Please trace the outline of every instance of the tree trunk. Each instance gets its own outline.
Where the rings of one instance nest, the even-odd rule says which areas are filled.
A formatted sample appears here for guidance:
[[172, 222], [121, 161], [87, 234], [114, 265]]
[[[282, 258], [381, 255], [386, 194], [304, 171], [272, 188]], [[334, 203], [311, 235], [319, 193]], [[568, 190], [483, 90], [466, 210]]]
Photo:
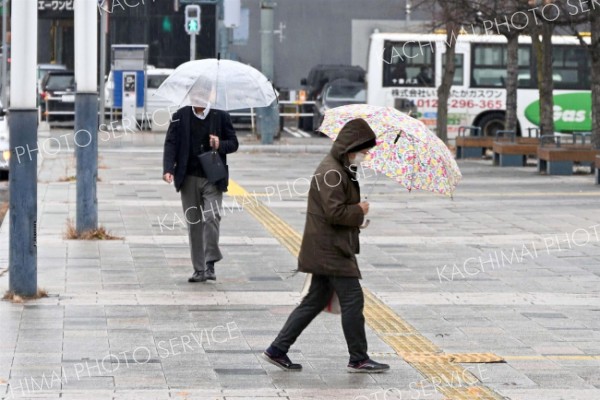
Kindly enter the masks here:
[[507, 35], [507, 67], [506, 90], [506, 110], [505, 129], [517, 131], [517, 99], [518, 77], [519, 68], [518, 65], [519, 34]]
[[590, 51], [592, 61], [591, 72], [591, 83], [592, 105], [592, 143], [594, 147], [600, 149], [600, 9], [594, 11], [590, 16], [592, 40]]
[[455, 65], [456, 43], [457, 32], [455, 32], [457, 25], [453, 22], [447, 22], [446, 30], [447, 32], [445, 60], [445, 68], [443, 72], [441, 84], [438, 90], [438, 103], [436, 129], [437, 136], [446, 144], [448, 141], [447, 129], [448, 123], [448, 107], [450, 92], [454, 77], [455, 71]]
[[550, 135], [554, 134], [554, 119], [553, 110], [554, 106], [553, 95], [554, 87], [552, 61], [553, 61], [552, 49], [552, 42], [551, 40], [554, 28], [552, 24], [546, 22], [542, 22], [541, 27], [541, 31], [542, 39], [540, 44], [539, 37], [533, 38], [536, 42], [538, 62], [538, 81], [540, 97], [540, 124], [541, 134], [546, 135]]

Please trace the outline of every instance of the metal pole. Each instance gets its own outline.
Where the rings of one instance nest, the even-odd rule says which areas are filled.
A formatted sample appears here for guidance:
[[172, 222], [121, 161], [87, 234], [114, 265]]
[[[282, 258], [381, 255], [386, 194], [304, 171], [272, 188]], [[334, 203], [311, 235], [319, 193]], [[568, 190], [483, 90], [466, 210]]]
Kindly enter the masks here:
[[76, 228], [79, 233], [97, 229], [98, 215], [96, 189], [97, 184], [98, 130], [98, 111], [97, 58], [97, 0], [75, 0], [75, 76], [77, 87], [75, 106], [75, 132], [74, 136], [77, 165], [77, 174], [76, 187], [77, 195]]
[[37, 125], [36, 92], [37, 78], [36, 74], [37, 56], [37, 0], [20, 0], [12, 4], [11, 22], [13, 43], [12, 56], [11, 81], [14, 88], [19, 88], [10, 92], [9, 128], [11, 153], [9, 181], [10, 199], [9, 256], [9, 290], [21, 296], [35, 296], [37, 292], [37, 181]]
[[8, 108], [7, 100], [8, 70], [8, 60], [7, 37], [7, 29], [8, 19], [7, 17], [9, 0], [3, 0], [2, 3], [3, 12], [2, 19], [2, 51], [3, 53], [1, 70], [2, 76], [2, 85], [1, 100], [3, 108]]
[[407, 0], [406, 3], [406, 17], [405, 22], [407, 27], [409, 23], [410, 20], [411, 22], [411, 17], [412, 7], [411, 0]]
[[100, 117], [99, 124], [105, 124], [105, 104], [106, 100], [105, 95], [105, 88], [106, 66], [107, 53], [106, 49], [107, 41], [107, 21], [108, 15], [107, 10], [103, 6], [101, 10], [100, 21], [101, 26], [100, 29], [100, 68], [99, 93], [100, 97], [99, 112]]
[[274, 72], [273, 61], [274, 63], [273, 46], [274, 9], [274, 4], [269, 1], [263, 1], [261, 5], [261, 71], [269, 80], [273, 80]]
[[190, 34], [190, 61], [192, 61], [196, 59], [196, 39], [197, 35], [195, 34]]
[[[269, 80], [273, 81], [274, 77], [274, 59], [273, 38], [274, 16], [274, 10], [275, 4], [269, 0], [263, 0], [261, 4], [261, 71]], [[261, 137], [261, 144], [272, 144], [276, 132], [279, 126], [279, 115], [277, 102], [275, 101], [268, 107], [262, 107], [257, 109], [257, 127]]]

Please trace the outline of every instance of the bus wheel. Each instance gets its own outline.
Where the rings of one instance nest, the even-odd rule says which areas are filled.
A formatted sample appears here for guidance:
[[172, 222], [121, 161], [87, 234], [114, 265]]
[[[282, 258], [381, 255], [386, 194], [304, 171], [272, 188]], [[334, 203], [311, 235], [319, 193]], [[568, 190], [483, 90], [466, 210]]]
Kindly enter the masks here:
[[481, 127], [483, 137], [484, 136], [495, 136], [496, 132], [500, 130], [504, 130], [505, 126], [505, 113], [491, 113], [486, 115], [479, 121], [478, 126]]

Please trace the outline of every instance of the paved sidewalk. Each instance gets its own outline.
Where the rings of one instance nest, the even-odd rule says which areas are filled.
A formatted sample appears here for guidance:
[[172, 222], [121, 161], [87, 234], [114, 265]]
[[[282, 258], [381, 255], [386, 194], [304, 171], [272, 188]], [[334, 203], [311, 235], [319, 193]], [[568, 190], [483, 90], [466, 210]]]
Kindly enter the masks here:
[[[96, 242], [69, 241], [62, 238], [67, 219], [75, 216], [75, 182], [59, 182], [59, 178], [74, 175], [74, 160], [66, 149], [55, 155], [46, 154], [40, 162], [38, 245], [39, 286], [49, 291], [50, 297], [25, 304], [0, 303], [0, 397], [95, 399], [233, 399], [247, 398], [382, 399], [387, 389], [387, 399], [443, 399], [429, 379], [405, 360], [388, 344], [395, 334], [376, 328], [367, 330], [372, 356], [392, 365], [392, 372], [382, 375], [358, 375], [346, 373], [347, 354], [338, 316], [319, 315], [293, 348], [290, 356], [305, 366], [298, 374], [281, 372], [258, 357], [261, 351], [269, 344], [298, 300], [304, 276], [290, 276], [296, 260], [272, 226], [285, 222], [296, 235], [303, 231], [306, 182], [322, 155], [300, 152], [281, 154], [262, 153], [244, 145], [230, 160], [233, 181], [283, 221], [269, 221], [248, 209], [236, 209], [231, 196], [226, 198], [228, 210], [222, 221], [222, 248], [225, 258], [217, 267], [217, 283], [188, 284], [191, 269], [179, 196], [160, 180], [162, 135], [140, 134], [101, 143], [98, 194], [100, 223], [124, 240]], [[507, 363], [458, 364], [468, 385], [472, 375], [498, 395], [514, 399], [600, 399], [600, 286], [599, 191], [588, 174], [565, 177], [538, 176], [532, 168], [493, 169], [490, 161], [461, 161], [464, 178], [454, 200], [421, 193], [408, 194], [386, 179], [367, 178], [363, 188], [372, 202], [371, 226], [361, 234], [363, 285], [388, 308], [417, 330], [409, 335], [430, 342], [446, 353], [495, 353]], [[0, 270], [7, 266], [8, 231], [6, 223], [0, 229]], [[0, 290], [4, 293], [9, 283], [6, 274], [0, 277]]]

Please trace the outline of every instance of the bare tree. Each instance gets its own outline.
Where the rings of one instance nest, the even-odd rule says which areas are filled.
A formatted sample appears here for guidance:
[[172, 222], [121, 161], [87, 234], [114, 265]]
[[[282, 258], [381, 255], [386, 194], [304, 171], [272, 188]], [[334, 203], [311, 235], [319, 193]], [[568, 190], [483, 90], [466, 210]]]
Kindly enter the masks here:
[[538, 11], [540, 6], [545, 6], [555, 1], [553, 0], [529, 0], [529, 5], [537, 7], [532, 9], [536, 22], [535, 24], [530, 25], [530, 29], [532, 40], [532, 47], [536, 56], [537, 68], [537, 77], [540, 100], [540, 127], [542, 134], [554, 134], [554, 101], [553, 94], [554, 90], [553, 67], [553, 59], [552, 36], [554, 32], [555, 22], [551, 22], [542, 12]]
[[[578, 37], [582, 46], [588, 50], [591, 60], [591, 85], [592, 107], [592, 143], [595, 148], [600, 149], [600, 5], [596, 3], [591, 3], [591, 8], [584, 8], [583, 3], [578, 4], [583, 8], [578, 9], [579, 13], [569, 12], [570, 20], [570, 28], [574, 35]], [[581, 31], [582, 27], [588, 28], [592, 34], [589, 45]]]
[[464, 0], [456, 0], [452, 1], [440, 0], [429, 1], [425, 0], [415, 6], [417, 7], [431, 6], [434, 21], [437, 21], [432, 28], [443, 28], [446, 33], [446, 41], [445, 39], [446, 51], [444, 57], [444, 68], [441, 83], [437, 90], [438, 99], [438, 103], [436, 127], [436, 133], [439, 138], [447, 144], [448, 138], [447, 128], [448, 124], [448, 106], [451, 89], [456, 69], [455, 59], [457, 38], [464, 25], [472, 25], [475, 21], [475, 15], [472, 1]]
[[494, 33], [500, 34], [506, 37], [507, 41], [507, 74], [505, 82], [506, 88], [506, 100], [505, 129], [518, 131], [517, 106], [517, 98], [519, 63], [518, 57], [519, 51], [519, 38], [526, 30], [529, 24], [529, 19], [525, 13], [528, 8], [525, 2], [521, 0], [506, 0], [502, 1], [494, 0], [479, 0], [475, 5], [479, 17], [478, 22], [484, 25], [487, 35], [489, 27], [486, 22], [494, 21], [493, 27]]
[[591, 44], [589, 46], [592, 61], [591, 76], [592, 108], [592, 143], [595, 148], [600, 149], [600, 8], [596, 8], [590, 15]]

